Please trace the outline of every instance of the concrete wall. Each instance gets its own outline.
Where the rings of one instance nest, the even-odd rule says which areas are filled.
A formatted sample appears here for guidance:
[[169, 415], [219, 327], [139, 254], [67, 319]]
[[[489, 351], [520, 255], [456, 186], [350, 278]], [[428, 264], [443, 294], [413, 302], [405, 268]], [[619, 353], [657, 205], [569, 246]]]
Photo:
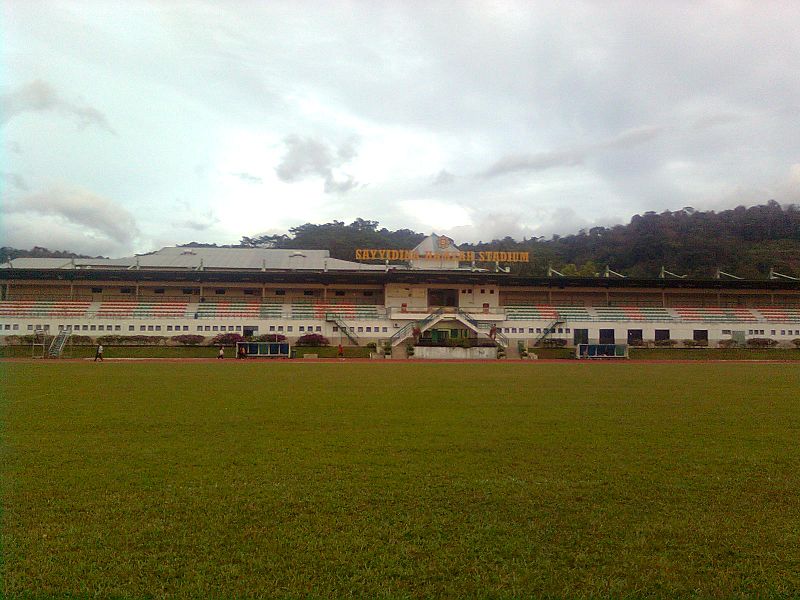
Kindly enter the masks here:
[[497, 348], [491, 347], [460, 348], [456, 347], [438, 347], [414, 346], [414, 358], [421, 359], [455, 360], [497, 359]]

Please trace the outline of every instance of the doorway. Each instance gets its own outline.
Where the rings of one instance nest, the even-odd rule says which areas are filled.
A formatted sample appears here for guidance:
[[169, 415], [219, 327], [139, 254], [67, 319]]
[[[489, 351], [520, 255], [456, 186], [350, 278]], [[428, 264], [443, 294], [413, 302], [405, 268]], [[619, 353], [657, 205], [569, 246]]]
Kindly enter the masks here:
[[428, 289], [428, 307], [454, 307], [458, 306], [458, 289]]

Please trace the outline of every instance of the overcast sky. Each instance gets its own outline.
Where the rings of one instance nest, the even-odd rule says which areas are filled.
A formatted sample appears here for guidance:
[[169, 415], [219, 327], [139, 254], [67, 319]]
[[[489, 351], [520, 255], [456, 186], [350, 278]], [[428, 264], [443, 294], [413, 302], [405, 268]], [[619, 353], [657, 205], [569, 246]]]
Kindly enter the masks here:
[[2, 245], [47, 247], [114, 256], [192, 241], [231, 243], [246, 235], [283, 232], [297, 224], [368, 218], [388, 227], [449, 234], [458, 242], [575, 232], [582, 227], [627, 222], [634, 213], [687, 207], [720, 209], [765, 202], [800, 203], [800, 12], [799, 2], [559, 2], [303, 1], [85, 1], [5, 0], [2, 4], [0, 111], [2, 139]]

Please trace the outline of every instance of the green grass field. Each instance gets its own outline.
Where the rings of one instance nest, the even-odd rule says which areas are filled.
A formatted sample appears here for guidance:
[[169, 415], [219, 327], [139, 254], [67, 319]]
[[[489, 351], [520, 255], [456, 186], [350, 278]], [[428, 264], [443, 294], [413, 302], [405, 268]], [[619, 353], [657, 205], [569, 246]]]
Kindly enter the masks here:
[[800, 592], [800, 369], [794, 364], [575, 364], [264, 363], [227, 361], [223, 363], [1, 363], [2, 583], [5, 598], [98, 597], [559, 597], [796, 597]]

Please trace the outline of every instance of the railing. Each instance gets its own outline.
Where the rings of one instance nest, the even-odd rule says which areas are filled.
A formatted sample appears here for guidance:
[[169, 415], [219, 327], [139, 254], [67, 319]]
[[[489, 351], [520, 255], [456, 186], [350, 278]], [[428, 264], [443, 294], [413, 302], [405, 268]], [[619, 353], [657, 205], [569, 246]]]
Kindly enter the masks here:
[[396, 345], [407, 338], [416, 327], [421, 331], [425, 326], [440, 316], [444, 313], [444, 308], [441, 308], [418, 321], [410, 322], [393, 334], [390, 340], [392, 346]]
[[557, 319], [552, 322], [546, 327], [543, 329], [542, 333], [534, 342], [533, 346], [537, 346], [539, 344], [551, 333], [553, 333], [557, 325], [565, 323], [563, 320]]
[[509, 339], [497, 328], [495, 324], [476, 320], [475, 318], [459, 308], [456, 314], [478, 330], [482, 330], [494, 340], [499, 341], [506, 348], [509, 344]]
[[348, 338], [355, 344], [358, 345], [359, 344], [358, 337], [356, 333], [351, 331], [349, 327], [345, 321], [341, 319], [339, 315], [335, 313], [326, 313], [326, 321], [335, 323], [339, 327], [340, 331], [343, 331]]

